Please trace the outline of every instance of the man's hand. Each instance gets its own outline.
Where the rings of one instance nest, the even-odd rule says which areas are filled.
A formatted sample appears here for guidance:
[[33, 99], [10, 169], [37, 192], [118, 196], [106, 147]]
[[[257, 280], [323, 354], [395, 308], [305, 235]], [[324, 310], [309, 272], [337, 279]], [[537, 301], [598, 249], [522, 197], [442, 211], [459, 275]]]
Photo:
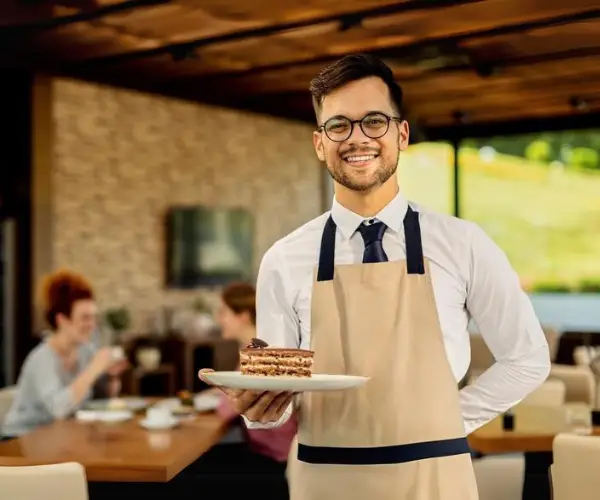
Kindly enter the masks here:
[[[217, 386], [228, 398], [232, 405], [238, 413], [245, 416], [249, 421], [262, 423], [275, 422], [279, 420], [293, 399], [294, 394], [289, 392], [280, 392], [254, 391], [228, 388]], [[210, 369], [201, 369], [198, 374], [200, 379], [211, 385], [214, 385], [202, 375], [214, 371]]]

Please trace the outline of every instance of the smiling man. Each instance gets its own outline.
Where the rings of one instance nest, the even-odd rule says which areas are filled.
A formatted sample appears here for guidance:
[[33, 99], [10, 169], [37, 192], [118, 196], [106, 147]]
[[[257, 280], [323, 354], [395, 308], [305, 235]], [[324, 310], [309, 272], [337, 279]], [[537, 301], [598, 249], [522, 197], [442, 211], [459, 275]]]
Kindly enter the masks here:
[[[397, 173], [399, 157], [409, 144], [409, 127], [402, 115], [402, 91], [389, 68], [373, 56], [347, 56], [322, 71], [312, 82], [311, 89], [318, 125], [313, 137], [316, 153], [334, 179], [335, 195], [331, 210], [276, 242], [264, 256], [259, 272], [257, 298], [257, 328], [261, 338], [274, 346], [314, 349], [314, 372], [370, 376], [367, 385], [349, 391], [304, 393], [299, 398], [298, 450], [290, 458], [291, 500], [365, 500], [474, 500], [478, 497], [466, 435], [522, 400], [545, 380], [551, 367], [548, 346], [535, 313], [504, 253], [473, 223], [430, 211], [406, 200], [399, 191]], [[228, 392], [250, 427], [281, 425], [294, 410], [289, 394], [240, 392]], [[472, 316], [497, 362], [474, 383], [459, 391], [458, 385], [470, 365], [470, 346], [467, 325]]]

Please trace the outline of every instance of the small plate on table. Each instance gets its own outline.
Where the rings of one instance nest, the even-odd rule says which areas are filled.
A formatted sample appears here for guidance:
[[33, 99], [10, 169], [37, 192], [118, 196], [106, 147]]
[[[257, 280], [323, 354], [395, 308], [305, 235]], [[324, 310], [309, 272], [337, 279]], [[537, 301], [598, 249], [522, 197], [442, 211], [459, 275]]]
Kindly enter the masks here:
[[168, 419], [151, 419], [145, 418], [139, 421], [140, 426], [148, 430], [164, 430], [171, 429], [179, 425], [179, 421], [176, 417], [172, 417]]
[[273, 391], [307, 392], [320, 391], [332, 391], [348, 389], [360, 386], [368, 381], [369, 377], [345, 375], [314, 374], [310, 377], [301, 378], [301, 377], [280, 376], [276, 377], [265, 376], [243, 375], [238, 371], [225, 371], [221, 372], [213, 372], [203, 373], [203, 377], [213, 384], [234, 389]]
[[84, 408], [89, 410], [104, 411], [127, 411], [136, 412], [147, 408], [149, 405], [145, 399], [137, 397], [125, 397], [121, 398], [116, 398], [92, 400], [88, 402], [84, 405]]
[[133, 418], [133, 412], [126, 410], [113, 410], [109, 411], [97, 410], [80, 410], [76, 412], [75, 417], [78, 421], [83, 422], [119, 423], [129, 420]]
[[198, 412], [209, 412], [214, 411], [218, 408], [220, 401], [220, 395], [210, 391], [204, 391], [194, 396], [194, 409]]

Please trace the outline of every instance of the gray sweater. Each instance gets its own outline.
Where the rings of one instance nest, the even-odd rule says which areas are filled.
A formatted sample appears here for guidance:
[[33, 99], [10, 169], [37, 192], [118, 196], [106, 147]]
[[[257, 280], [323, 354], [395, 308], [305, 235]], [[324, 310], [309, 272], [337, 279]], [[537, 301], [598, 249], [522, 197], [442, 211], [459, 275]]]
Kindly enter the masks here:
[[63, 419], [70, 416], [93, 396], [91, 390], [78, 406], [74, 403], [69, 387], [76, 377], [87, 367], [95, 352], [96, 347], [92, 342], [79, 347], [77, 369], [71, 373], [65, 370], [57, 353], [47, 344], [47, 337], [30, 352], [23, 365], [17, 383], [17, 388], [14, 400], [5, 418], [0, 434], [6, 436], [20, 436], [42, 425], [48, 424], [57, 419]]

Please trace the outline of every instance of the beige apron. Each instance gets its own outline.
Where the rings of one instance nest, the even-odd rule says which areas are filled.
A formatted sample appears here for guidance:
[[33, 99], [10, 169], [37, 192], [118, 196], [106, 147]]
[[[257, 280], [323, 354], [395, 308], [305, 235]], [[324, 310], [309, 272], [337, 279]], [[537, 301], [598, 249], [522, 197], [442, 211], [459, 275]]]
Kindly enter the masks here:
[[409, 208], [404, 221], [407, 259], [402, 261], [334, 266], [336, 225], [330, 217], [324, 229], [317, 275], [313, 286], [311, 330], [311, 348], [315, 350], [314, 373], [362, 375], [371, 378], [364, 386], [344, 391], [304, 393], [300, 400], [300, 422], [297, 441], [292, 450], [288, 470], [291, 500], [461, 500], [478, 500], [478, 494], [460, 408], [457, 384], [447, 358], [435, 303], [427, 259], [423, 258], [418, 213]]

